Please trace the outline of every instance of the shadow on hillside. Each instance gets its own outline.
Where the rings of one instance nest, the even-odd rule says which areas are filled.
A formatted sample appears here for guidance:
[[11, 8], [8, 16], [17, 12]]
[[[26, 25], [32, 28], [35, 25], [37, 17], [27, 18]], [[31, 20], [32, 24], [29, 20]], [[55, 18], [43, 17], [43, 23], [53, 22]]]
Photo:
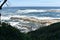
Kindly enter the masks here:
[[35, 31], [31, 31], [31, 32], [24, 34], [26, 33], [21, 33], [19, 29], [18, 31], [18, 29], [13, 27], [8, 24], [4, 23], [0, 24], [3, 26], [0, 26], [0, 40], [60, 40], [60, 21], [59, 23], [55, 23], [49, 26], [39, 28], [39, 29]]
[[60, 40], [60, 21], [59, 23], [55, 23], [49, 26], [39, 28], [38, 30], [34, 31], [28, 33], [32, 39], [33, 40]]

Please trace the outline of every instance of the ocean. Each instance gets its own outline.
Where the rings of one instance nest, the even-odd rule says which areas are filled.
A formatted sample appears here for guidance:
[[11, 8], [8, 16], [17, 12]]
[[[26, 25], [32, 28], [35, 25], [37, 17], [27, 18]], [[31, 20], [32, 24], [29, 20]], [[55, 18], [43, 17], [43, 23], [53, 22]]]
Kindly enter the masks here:
[[56, 19], [60, 19], [60, 7], [7, 7], [3, 8], [1, 11], [0, 9], [1, 16], [1, 20], [0, 21], [3, 22], [9, 23], [10, 25], [15, 27], [19, 29], [20, 29], [21, 32], [26, 32], [33, 31], [39, 28], [40, 27], [45, 26], [45, 24], [43, 25], [36, 21], [43, 20], [47, 20]]

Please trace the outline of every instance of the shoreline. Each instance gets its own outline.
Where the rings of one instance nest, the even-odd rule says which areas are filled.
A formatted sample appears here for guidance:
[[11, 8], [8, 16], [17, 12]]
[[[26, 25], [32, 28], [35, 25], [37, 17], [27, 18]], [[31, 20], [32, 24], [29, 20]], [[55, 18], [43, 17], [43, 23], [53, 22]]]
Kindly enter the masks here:
[[22, 17], [21, 18], [15, 17], [11, 17], [10, 19], [14, 20], [18, 20], [29, 21], [39, 23], [45, 24], [45, 23], [49, 25], [57, 22], [60, 22], [60, 19], [46, 19], [42, 20], [34, 18]]

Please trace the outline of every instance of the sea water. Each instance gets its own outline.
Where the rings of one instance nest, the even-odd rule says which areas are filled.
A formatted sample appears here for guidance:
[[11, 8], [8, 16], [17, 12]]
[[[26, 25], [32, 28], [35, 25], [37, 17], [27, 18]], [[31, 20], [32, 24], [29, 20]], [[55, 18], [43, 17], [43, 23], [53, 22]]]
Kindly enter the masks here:
[[[19, 19], [15, 20], [16, 19], [11, 19], [11, 17], [15, 17], [19, 18], [23, 17], [24, 18], [34, 18], [39, 20], [52, 19], [60, 19], [60, 7], [4, 7], [1, 11], [0, 9], [1, 18], [1, 22], [5, 22], [10, 24], [10, 25], [15, 27], [21, 30], [21, 32], [28, 32], [29, 31], [38, 29], [38, 28], [43, 26], [43, 25], [35, 22], [28, 21], [24, 21]], [[44, 26], [45, 26], [46, 25], [44, 25]]]

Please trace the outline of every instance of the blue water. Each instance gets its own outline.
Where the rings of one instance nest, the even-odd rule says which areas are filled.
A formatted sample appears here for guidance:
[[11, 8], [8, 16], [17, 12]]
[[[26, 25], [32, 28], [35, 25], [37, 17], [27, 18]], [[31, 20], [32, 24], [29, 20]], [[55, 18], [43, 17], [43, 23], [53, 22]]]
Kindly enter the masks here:
[[8, 7], [4, 8], [1, 10], [0, 11], [1, 14], [5, 16], [10, 15], [23, 15], [30, 16], [43, 17], [50, 17], [59, 18], [60, 16], [60, 12], [35, 12], [23, 13], [19, 13], [16, 11], [23, 10], [28, 10], [26, 9], [33, 10], [45, 10], [56, 9], [60, 9], [60, 7]]
[[[22, 31], [20, 32], [27, 32], [32, 29], [33, 30], [33, 31], [38, 29], [40, 27], [46, 26], [46, 24], [42, 24], [44, 25], [40, 24], [42, 23], [30, 21], [25, 22], [27, 21], [22, 20], [22, 21], [19, 19], [18, 18], [22, 16], [24, 17], [24, 18], [28, 17], [28, 19], [29, 21], [30, 19], [29, 20], [30, 17], [34, 17], [35, 19], [35, 20], [37, 19], [35, 18], [39, 19], [38, 21], [40, 20], [40, 17], [43, 17], [41, 19], [44, 19], [45, 21], [44, 17], [48, 19], [55, 18], [60, 18], [60, 12], [51, 12], [53, 11], [49, 12], [46, 10], [51, 10], [51, 9], [55, 10], [60, 9], [60, 7], [5, 7], [7, 8], [2, 8], [4, 9], [0, 10], [1, 16], [1, 20], [2, 22], [6, 22], [10, 24], [10, 25], [15, 27], [19, 29], [20, 30]], [[18, 16], [17, 20], [15, 19], [10, 19], [13, 17], [11, 16], [16, 17]], [[29, 29], [30, 27], [31, 29]], [[24, 28], [24, 26], [25, 26], [25, 27]], [[27, 26], [27, 27], [26, 28], [26, 26]], [[20, 29], [20, 27], [21, 27], [21, 28]], [[27, 31], [27, 29], [28, 29], [28, 30]], [[26, 17], [25, 17], [25, 16], [26, 16]]]

